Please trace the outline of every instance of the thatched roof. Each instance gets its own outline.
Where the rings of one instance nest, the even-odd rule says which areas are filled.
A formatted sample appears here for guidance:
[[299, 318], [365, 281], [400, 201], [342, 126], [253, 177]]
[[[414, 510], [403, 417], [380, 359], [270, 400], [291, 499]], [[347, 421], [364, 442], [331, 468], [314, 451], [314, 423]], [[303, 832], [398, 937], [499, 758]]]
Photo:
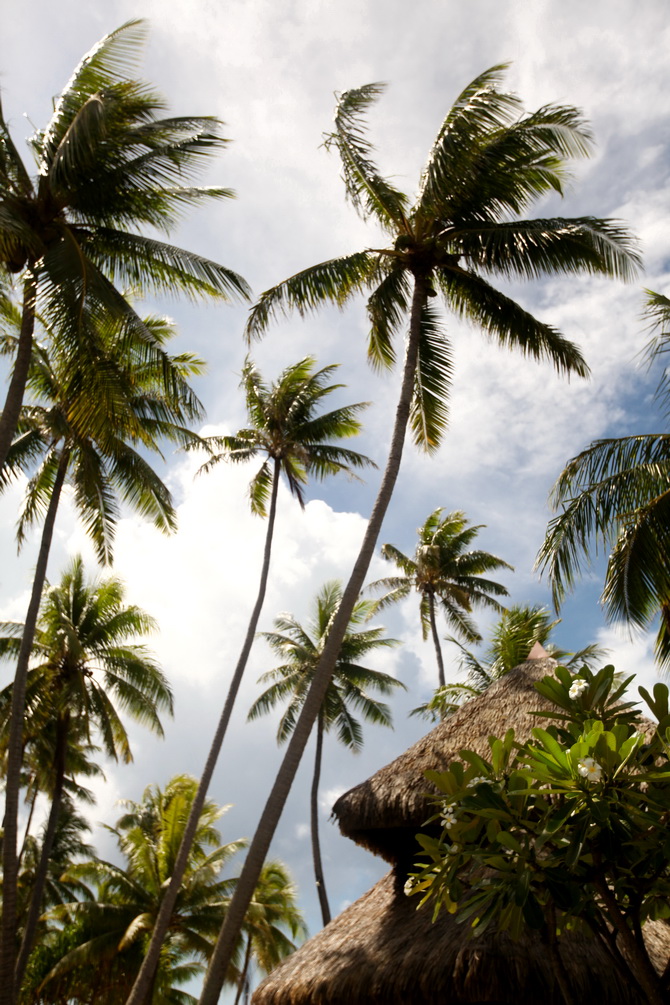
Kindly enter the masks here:
[[432, 812], [427, 795], [431, 788], [424, 775], [427, 770], [444, 770], [464, 747], [486, 757], [490, 752], [488, 736], [501, 736], [512, 726], [519, 741], [525, 741], [531, 734], [531, 729], [543, 722], [531, 712], [554, 707], [534, 689], [534, 683], [553, 671], [557, 662], [546, 655], [541, 658], [528, 660], [511, 671], [487, 689], [485, 693], [470, 700], [455, 714], [439, 725], [405, 752], [366, 781], [351, 789], [339, 798], [332, 809], [343, 834], [392, 863], [413, 858], [416, 848], [415, 836]]
[[[468, 928], [443, 911], [433, 924], [431, 907], [417, 909], [417, 899], [405, 897], [394, 869], [374, 887], [280, 965], [255, 991], [251, 1005], [464, 1005], [468, 1003], [513, 1003], [517, 1005], [562, 1005], [545, 946], [535, 933], [518, 941], [492, 930], [477, 939], [470, 938]], [[611, 959], [595, 938], [565, 935], [561, 939], [561, 955], [567, 969], [575, 1002], [603, 1002], [609, 1005], [645, 1005], [646, 999], [627, 985], [612, 965]], [[659, 922], [645, 927], [652, 958], [660, 973], [670, 954], [669, 929]]]

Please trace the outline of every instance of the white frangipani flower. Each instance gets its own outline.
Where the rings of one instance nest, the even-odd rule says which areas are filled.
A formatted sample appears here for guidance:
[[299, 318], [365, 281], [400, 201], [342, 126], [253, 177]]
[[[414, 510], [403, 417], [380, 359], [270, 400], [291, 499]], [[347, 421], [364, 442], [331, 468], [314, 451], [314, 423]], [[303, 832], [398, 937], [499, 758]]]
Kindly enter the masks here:
[[588, 682], [580, 678], [575, 680], [572, 684], [569, 690], [569, 698], [575, 699], [581, 695], [584, 690], [588, 687]]
[[586, 757], [579, 760], [578, 765], [578, 770], [579, 774], [590, 782], [600, 782], [602, 775], [602, 768], [592, 757]]
[[457, 821], [457, 817], [455, 812], [452, 807], [448, 807], [442, 810], [441, 819], [442, 826], [448, 829], [452, 827]]
[[493, 780], [487, 777], [483, 776], [477, 776], [472, 778], [468, 784], [468, 788], [472, 788], [481, 783], [493, 784]]

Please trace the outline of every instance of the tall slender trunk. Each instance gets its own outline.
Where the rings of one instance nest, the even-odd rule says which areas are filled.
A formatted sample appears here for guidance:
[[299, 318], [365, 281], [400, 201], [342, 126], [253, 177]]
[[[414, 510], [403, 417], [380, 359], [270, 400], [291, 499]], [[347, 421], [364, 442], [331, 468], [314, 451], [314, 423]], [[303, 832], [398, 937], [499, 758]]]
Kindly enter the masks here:
[[252, 937], [249, 933], [245, 954], [244, 962], [237, 989], [234, 1005], [239, 1005], [243, 994], [248, 987], [249, 981], [248, 974], [251, 957], [252, 943]]
[[2, 853], [3, 875], [3, 904], [0, 949], [0, 1005], [14, 1005], [15, 999], [14, 979], [16, 954], [17, 843], [18, 809], [21, 764], [23, 749], [23, 725], [28, 667], [35, 634], [37, 620], [57, 511], [69, 460], [69, 450], [64, 448], [61, 455], [43, 528], [30, 600], [25, 621], [13, 686], [7, 759], [3, 848]]
[[158, 964], [161, 947], [167, 931], [188, 862], [188, 858], [207, 793], [225, 735], [255, 635], [266, 592], [276, 511], [280, 472], [280, 462], [275, 458], [272, 489], [262, 566], [258, 594], [249, 622], [246, 634], [221, 715], [192, 806], [182, 839], [169, 885], [164, 894], [154, 927], [148, 950], [125, 1005], [144, 1005], [152, 977]]
[[436, 623], [434, 593], [429, 593], [429, 608], [431, 632], [437, 658], [439, 686], [445, 687], [446, 683], [443, 659], [441, 647]]
[[401, 388], [387, 463], [359, 553], [336, 615], [313, 680], [249, 850], [207, 971], [199, 1005], [216, 1005], [230, 962], [236, 940], [296, 773], [306, 744], [331, 680], [341, 645], [355, 604], [363, 585], [392, 495], [400, 465], [413, 394], [421, 325], [421, 314], [426, 301], [428, 282], [426, 276], [415, 276], [409, 331]]
[[4, 465], [17, 427], [31, 360], [35, 315], [35, 296], [36, 286], [33, 274], [29, 273], [23, 283], [23, 303], [21, 324], [16, 355], [4, 407], [0, 416], [0, 470]]
[[37, 786], [36, 785], [31, 802], [28, 818], [25, 829], [23, 840], [17, 861], [17, 874], [20, 873], [23, 858], [26, 848], [28, 838], [30, 834], [30, 830], [37, 800], [39, 793]]
[[311, 833], [312, 852], [316, 885], [324, 926], [330, 922], [331, 914], [326, 889], [321, 856], [318, 823], [318, 792], [320, 780], [324, 729], [323, 711], [319, 710], [317, 722], [316, 750], [313, 776], [310, 799]]
[[55, 756], [56, 774], [51, 806], [44, 837], [21, 945], [16, 965], [15, 979], [17, 988], [20, 988], [28, 958], [33, 948], [38, 921], [41, 911], [51, 854], [61, 809], [66, 769], [66, 760], [69, 731], [69, 714], [67, 710], [57, 725]]

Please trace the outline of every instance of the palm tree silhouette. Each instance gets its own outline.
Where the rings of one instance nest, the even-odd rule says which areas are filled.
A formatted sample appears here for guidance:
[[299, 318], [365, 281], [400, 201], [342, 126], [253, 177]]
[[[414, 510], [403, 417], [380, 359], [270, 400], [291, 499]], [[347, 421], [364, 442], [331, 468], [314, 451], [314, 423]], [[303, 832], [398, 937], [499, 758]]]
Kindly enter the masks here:
[[200, 116], [158, 117], [166, 102], [142, 82], [128, 77], [128, 69], [136, 60], [146, 32], [142, 20], [131, 20], [104, 37], [83, 58], [55, 103], [50, 123], [32, 137], [31, 146], [39, 166], [34, 180], [22, 161], [0, 109], [0, 262], [8, 272], [21, 276], [23, 286], [22, 317], [16, 357], [0, 423], [0, 469], [4, 464], [16, 429], [31, 359], [35, 314], [39, 311], [59, 337], [59, 351], [73, 358], [86, 351], [87, 327], [81, 320], [87, 314], [125, 323], [150, 345], [151, 336], [125, 296], [117, 289], [116, 282], [135, 290], [181, 291], [190, 296], [248, 299], [248, 286], [238, 274], [205, 258], [139, 232], [149, 226], [168, 234], [186, 205], [233, 194], [227, 189], [198, 187], [189, 183], [206, 156], [224, 147], [218, 119]]
[[184, 833], [183, 842], [143, 966], [128, 1001], [143, 1002], [159, 957], [161, 942], [167, 930], [171, 907], [178, 893], [182, 872], [187, 863], [188, 849], [218, 758], [257, 628], [267, 587], [280, 478], [284, 474], [291, 493], [304, 505], [303, 488], [310, 474], [321, 478], [342, 472], [353, 474], [354, 470], [374, 464], [369, 458], [341, 446], [332, 441], [356, 435], [361, 430], [357, 415], [366, 403], [343, 406], [329, 412], [320, 412], [323, 399], [344, 385], [328, 383], [337, 366], [330, 365], [317, 370], [314, 357], [307, 357], [287, 367], [271, 385], [264, 382], [254, 364], [247, 358], [242, 374], [241, 385], [244, 389], [250, 425], [232, 436], [207, 438], [205, 442], [214, 453], [204, 466], [205, 470], [225, 459], [237, 463], [264, 457], [261, 466], [252, 480], [249, 493], [252, 510], [260, 515], [267, 513], [268, 519], [258, 593], [216, 730]]
[[[64, 572], [58, 585], [48, 590], [41, 607], [32, 651], [40, 661], [27, 675], [27, 717], [45, 731], [53, 725], [54, 753], [51, 805], [16, 970], [17, 986], [20, 984], [33, 943], [64, 793], [66, 776], [75, 764], [73, 747], [80, 738], [90, 742], [94, 732], [109, 758], [133, 761], [128, 736], [114, 703], [136, 720], [162, 736], [159, 711], [172, 712], [172, 695], [165, 676], [144, 645], [133, 639], [155, 629], [155, 622], [136, 606], [124, 604], [124, 587], [118, 578], [86, 583], [82, 558], [76, 557]], [[0, 646], [4, 654], [19, 648], [23, 625], [0, 624]], [[0, 726], [7, 728], [14, 684], [0, 692]]]
[[437, 508], [418, 529], [418, 542], [413, 559], [389, 543], [382, 546], [382, 557], [395, 563], [403, 575], [383, 578], [371, 584], [371, 588], [383, 588], [389, 591], [380, 601], [380, 608], [405, 598], [415, 589], [419, 594], [421, 624], [424, 641], [431, 634], [437, 659], [439, 684], [442, 688], [446, 683], [443, 658], [436, 622], [436, 606], [441, 609], [449, 625], [467, 642], [476, 642], [481, 638], [469, 614], [473, 606], [484, 606], [499, 612], [504, 608], [494, 597], [508, 595], [507, 589], [498, 583], [484, 578], [484, 573], [512, 566], [490, 553], [479, 550], [466, 551], [483, 525], [469, 526], [463, 512], [457, 511], [442, 516], [443, 508]]
[[[316, 721], [316, 746], [310, 805], [313, 856], [316, 884], [324, 926], [331, 920], [321, 856], [318, 825], [318, 792], [321, 770], [324, 735], [335, 728], [339, 742], [355, 753], [363, 747], [362, 727], [352, 713], [353, 708], [369, 723], [392, 726], [391, 714], [387, 705], [369, 695], [373, 689], [385, 695], [404, 685], [391, 676], [361, 665], [360, 661], [377, 649], [397, 645], [397, 640], [384, 637], [382, 627], [358, 628], [368, 623], [378, 609], [377, 601], [360, 599], [355, 606], [340, 649], [335, 669]], [[285, 660], [284, 664], [262, 675], [258, 682], [274, 681], [252, 705], [248, 718], [254, 719], [268, 712], [281, 702], [288, 703], [278, 726], [277, 739], [280, 744], [292, 734], [310, 686], [342, 596], [341, 582], [332, 581], [325, 584], [316, 596], [311, 620], [305, 628], [292, 615], [280, 615], [274, 622], [276, 631], [261, 633], [276, 655]]]

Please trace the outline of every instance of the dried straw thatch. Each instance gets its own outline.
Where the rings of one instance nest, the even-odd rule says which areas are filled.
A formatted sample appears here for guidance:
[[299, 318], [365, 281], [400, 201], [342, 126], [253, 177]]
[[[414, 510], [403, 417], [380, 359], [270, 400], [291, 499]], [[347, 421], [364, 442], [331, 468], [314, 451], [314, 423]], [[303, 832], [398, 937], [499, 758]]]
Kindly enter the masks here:
[[546, 655], [538, 659], [529, 659], [496, 682], [481, 695], [469, 700], [458, 712], [436, 727], [399, 757], [372, 776], [340, 797], [332, 808], [342, 833], [367, 849], [393, 863], [404, 861], [409, 853], [412, 857], [416, 849], [415, 835], [432, 813], [427, 794], [431, 788], [424, 775], [427, 770], [444, 770], [463, 748], [471, 749], [486, 757], [489, 753], [488, 736], [501, 736], [512, 726], [519, 741], [525, 741], [531, 734], [532, 727], [543, 724], [533, 712], [553, 707], [534, 689], [534, 683], [553, 671], [557, 662]]
[[[405, 897], [395, 869], [278, 967], [255, 991], [251, 1005], [462, 1005], [476, 1003], [513, 1003], [517, 1005], [564, 1005], [551, 970], [547, 948], [534, 934], [517, 941], [492, 930], [477, 939], [470, 939], [468, 929], [444, 911], [433, 924], [431, 908], [416, 909], [417, 899]], [[561, 938], [560, 949], [576, 1002], [598, 1002], [610, 1005], [645, 1005], [646, 998], [626, 984], [597, 940], [582, 936]], [[650, 951], [660, 971], [668, 955], [668, 939], [659, 931], [650, 932]]]

